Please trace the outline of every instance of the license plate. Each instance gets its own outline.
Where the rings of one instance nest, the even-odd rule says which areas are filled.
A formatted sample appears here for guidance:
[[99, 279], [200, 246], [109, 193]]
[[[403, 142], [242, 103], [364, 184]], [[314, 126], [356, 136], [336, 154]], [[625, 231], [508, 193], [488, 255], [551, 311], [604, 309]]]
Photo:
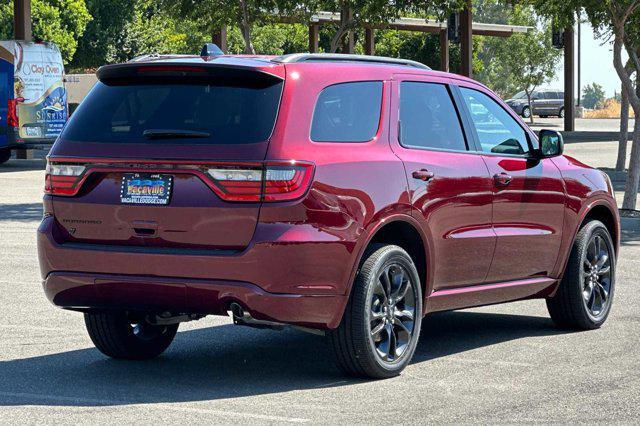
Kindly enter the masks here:
[[121, 203], [126, 204], [168, 205], [172, 186], [172, 176], [159, 174], [132, 173], [123, 175], [120, 196]]

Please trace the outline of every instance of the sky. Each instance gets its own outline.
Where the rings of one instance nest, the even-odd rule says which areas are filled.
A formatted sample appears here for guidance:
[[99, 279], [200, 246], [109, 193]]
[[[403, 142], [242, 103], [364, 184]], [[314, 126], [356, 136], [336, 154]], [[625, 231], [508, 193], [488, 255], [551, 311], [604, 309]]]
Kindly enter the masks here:
[[[613, 55], [611, 43], [602, 44], [602, 40], [595, 39], [591, 26], [587, 23], [582, 23], [581, 28], [581, 84], [582, 88], [588, 84], [595, 82], [603, 86], [607, 96], [611, 97], [616, 92], [620, 92], [620, 81], [613, 66]], [[563, 86], [563, 67], [560, 63], [555, 79], [548, 84], [547, 87], [561, 89]], [[625, 53], [623, 57], [625, 61], [627, 57]], [[577, 34], [576, 36], [576, 48], [577, 46]]]

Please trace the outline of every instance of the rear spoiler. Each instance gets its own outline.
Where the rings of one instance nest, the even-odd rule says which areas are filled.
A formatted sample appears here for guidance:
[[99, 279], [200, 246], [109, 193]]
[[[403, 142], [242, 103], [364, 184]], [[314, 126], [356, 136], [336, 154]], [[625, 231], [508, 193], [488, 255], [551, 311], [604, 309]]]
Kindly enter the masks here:
[[105, 84], [113, 85], [139, 83], [179, 82], [184, 84], [213, 82], [222, 84], [248, 86], [269, 86], [283, 81], [284, 78], [260, 68], [234, 63], [198, 63], [182, 61], [159, 62], [131, 62], [119, 64], [106, 65], [99, 68], [96, 73], [98, 79]]

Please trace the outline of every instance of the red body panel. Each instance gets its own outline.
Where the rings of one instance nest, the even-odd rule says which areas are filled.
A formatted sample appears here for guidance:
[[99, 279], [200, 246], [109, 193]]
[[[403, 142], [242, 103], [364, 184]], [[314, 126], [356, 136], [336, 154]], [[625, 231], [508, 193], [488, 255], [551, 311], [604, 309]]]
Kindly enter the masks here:
[[[619, 239], [617, 210], [603, 174], [565, 156], [537, 161], [455, 152], [407, 149], [397, 143], [398, 101], [393, 79], [404, 67], [352, 63], [275, 65], [253, 59], [234, 59], [245, 66], [261, 67], [285, 79], [278, 117], [270, 141], [252, 146], [195, 146], [159, 145], [150, 150], [137, 145], [86, 144], [59, 140], [51, 151], [50, 160], [100, 163], [101, 170], [84, 182], [76, 197], [45, 196], [45, 217], [38, 231], [38, 249], [44, 289], [52, 303], [70, 309], [116, 308], [223, 314], [232, 300], [240, 303], [257, 318], [320, 328], [334, 328], [339, 324], [362, 253], [381, 227], [398, 220], [411, 225], [425, 246], [425, 311], [452, 309], [548, 295], [562, 275], [575, 233], [590, 208], [597, 205], [609, 209], [616, 225], [614, 238]], [[203, 162], [254, 162], [302, 160], [314, 164], [313, 180], [305, 196], [295, 201], [275, 203], [230, 203], [221, 200], [194, 167]], [[313, 142], [309, 137], [315, 102], [323, 88], [342, 81], [384, 81], [380, 121], [375, 137], [363, 143]], [[121, 206], [116, 191], [123, 172], [157, 169], [175, 176], [174, 198], [168, 206]], [[417, 78], [449, 84], [473, 84], [462, 77], [430, 71], [411, 71]], [[507, 189], [496, 187], [492, 175], [507, 171], [514, 179]], [[436, 176], [428, 182], [412, 178], [412, 172], [425, 168]], [[154, 228], [153, 235], [136, 236], [136, 225]]]

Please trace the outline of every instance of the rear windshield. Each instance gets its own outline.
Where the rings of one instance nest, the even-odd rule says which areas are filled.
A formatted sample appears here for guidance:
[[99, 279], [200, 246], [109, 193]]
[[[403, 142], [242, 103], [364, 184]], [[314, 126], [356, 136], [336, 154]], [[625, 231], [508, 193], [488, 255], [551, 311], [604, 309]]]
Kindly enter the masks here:
[[241, 85], [193, 84], [135, 84], [115, 85], [98, 82], [70, 119], [61, 136], [65, 140], [116, 143], [146, 142], [150, 143], [175, 142], [190, 144], [250, 144], [268, 140], [275, 124], [283, 82], [270, 82], [245, 87]]

